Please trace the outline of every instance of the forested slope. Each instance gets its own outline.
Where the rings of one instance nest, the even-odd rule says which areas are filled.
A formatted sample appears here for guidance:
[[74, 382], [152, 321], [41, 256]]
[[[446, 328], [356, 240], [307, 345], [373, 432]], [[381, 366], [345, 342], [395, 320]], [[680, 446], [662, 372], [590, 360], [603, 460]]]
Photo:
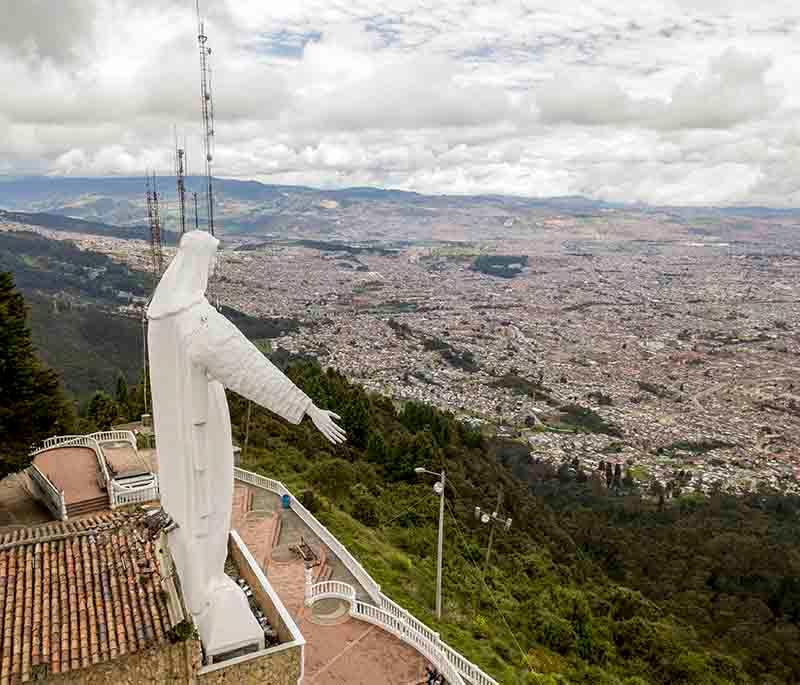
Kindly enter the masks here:
[[[359, 557], [388, 593], [442, 633], [443, 637], [504, 683], [699, 684], [752, 683], [756, 685], [800, 682], [800, 543], [797, 536], [799, 500], [766, 494], [744, 500], [726, 496], [681, 501], [665, 510], [638, 497], [593, 496], [588, 483], [523, 483], [494, 458], [490, 444], [451, 417], [424, 405], [408, 404], [399, 412], [389, 399], [368, 395], [336, 373], [303, 363], [288, 369], [293, 378], [322, 405], [341, 413], [351, 441], [338, 449], [324, 443], [308, 422], [294, 428], [260, 410], [253, 410], [246, 467], [285, 481]], [[444, 584], [445, 618], [440, 624], [433, 618], [437, 506], [430, 482], [419, 482], [412, 469], [419, 465], [448, 471]], [[515, 520], [509, 533], [495, 535], [495, 548], [484, 591], [480, 593], [480, 570], [489, 532], [474, 521], [473, 506], [492, 507], [499, 487], [504, 492], [504, 514]], [[231, 396], [234, 431], [243, 442], [246, 402]]]

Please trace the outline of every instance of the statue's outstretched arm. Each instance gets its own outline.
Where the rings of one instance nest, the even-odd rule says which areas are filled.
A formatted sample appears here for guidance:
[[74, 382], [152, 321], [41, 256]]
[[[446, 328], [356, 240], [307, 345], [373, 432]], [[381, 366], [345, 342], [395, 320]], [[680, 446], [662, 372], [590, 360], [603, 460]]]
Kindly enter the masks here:
[[201, 305], [200, 324], [190, 335], [187, 350], [192, 362], [206, 369], [209, 376], [220, 382], [226, 387], [279, 415], [291, 423], [299, 424], [306, 412], [315, 425], [329, 441], [337, 444], [344, 441], [345, 435], [341, 428], [334, 423], [333, 418], [340, 418], [336, 414], [316, 407], [308, 396], [304, 393], [254, 346], [230, 321], [209, 305]]
[[206, 369], [208, 375], [230, 389], [281, 416], [291, 423], [298, 424], [312, 404], [311, 399], [304, 393], [257, 349], [231, 322], [208, 304], [200, 316], [200, 326], [190, 335], [187, 351], [193, 363]]

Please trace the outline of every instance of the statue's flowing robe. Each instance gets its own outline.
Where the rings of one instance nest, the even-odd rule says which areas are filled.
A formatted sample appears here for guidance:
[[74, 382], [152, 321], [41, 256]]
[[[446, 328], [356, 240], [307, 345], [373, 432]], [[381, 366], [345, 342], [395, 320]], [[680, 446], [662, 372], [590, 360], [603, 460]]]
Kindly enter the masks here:
[[178, 524], [169, 541], [189, 610], [197, 617], [213, 603], [213, 592], [223, 584], [233, 490], [233, 459], [230, 417], [224, 387], [229, 388], [295, 424], [300, 422], [312, 401], [300, 390], [203, 297], [185, 308], [159, 316], [150, 315], [148, 346], [150, 353], [150, 375], [162, 506]]

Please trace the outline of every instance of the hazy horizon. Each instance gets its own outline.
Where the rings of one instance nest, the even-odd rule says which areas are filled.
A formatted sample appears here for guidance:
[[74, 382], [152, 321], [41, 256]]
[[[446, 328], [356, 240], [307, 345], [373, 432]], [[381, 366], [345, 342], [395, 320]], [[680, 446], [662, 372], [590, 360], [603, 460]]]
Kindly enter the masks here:
[[[215, 170], [217, 176], [314, 187], [385, 187], [430, 194], [503, 194], [528, 197], [583, 196], [607, 201], [659, 205], [759, 205], [779, 208], [800, 205], [797, 177], [800, 137], [796, 116], [800, 101], [792, 87], [800, 60], [800, 9], [782, 0], [762, 7], [741, 1], [690, 3], [680, 0], [657, 0], [644, 9], [638, 3], [570, 0], [555, 8], [539, 0], [478, 7], [464, 1], [431, 6], [411, 0], [330, 4], [306, 0], [285, 7], [251, 1], [202, 3], [211, 48], [217, 124]], [[173, 125], [187, 145], [190, 172], [200, 170], [200, 96], [194, 4], [193, 0], [65, 0], [55, 5], [39, 0], [20, 3], [0, 0], [6, 20], [0, 30], [0, 71], [8, 84], [25, 84], [0, 105], [0, 174], [139, 175], [147, 168], [172, 169]]]

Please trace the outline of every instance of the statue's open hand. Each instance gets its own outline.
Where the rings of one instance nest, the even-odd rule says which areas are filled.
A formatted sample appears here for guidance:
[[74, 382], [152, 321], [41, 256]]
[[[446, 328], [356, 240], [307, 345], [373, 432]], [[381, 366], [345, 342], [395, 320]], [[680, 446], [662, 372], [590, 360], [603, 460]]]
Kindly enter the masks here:
[[334, 418], [340, 420], [340, 416], [333, 412], [321, 409], [312, 404], [306, 413], [309, 415], [317, 429], [331, 442], [335, 444], [342, 444], [346, 439], [346, 432], [333, 421]]

